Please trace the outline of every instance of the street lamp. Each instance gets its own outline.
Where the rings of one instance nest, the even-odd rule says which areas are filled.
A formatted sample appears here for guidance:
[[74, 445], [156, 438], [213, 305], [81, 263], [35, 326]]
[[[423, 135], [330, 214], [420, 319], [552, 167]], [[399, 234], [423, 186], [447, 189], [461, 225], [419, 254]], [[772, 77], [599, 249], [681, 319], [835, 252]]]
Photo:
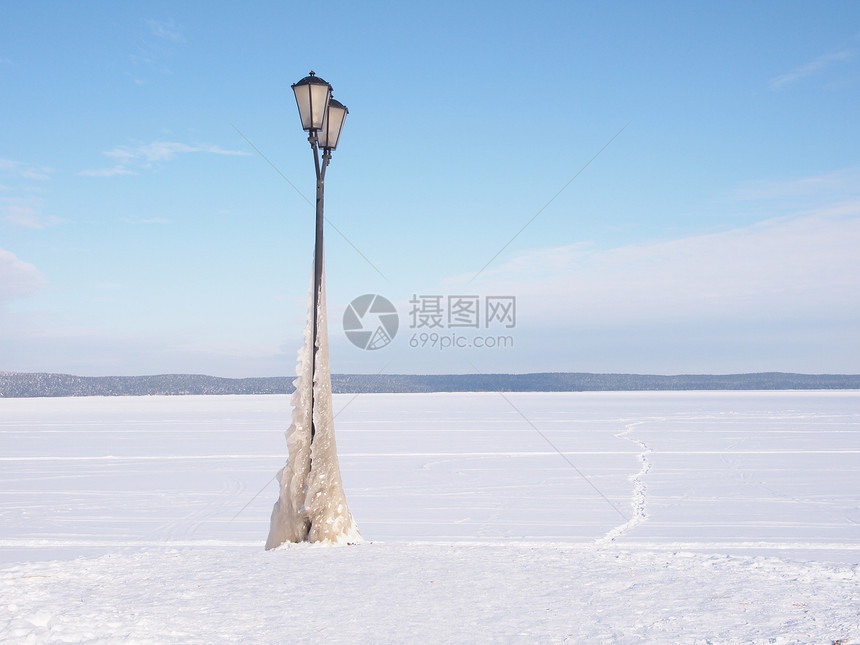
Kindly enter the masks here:
[[318, 137], [319, 142], [319, 146], [328, 151], [336, 149], [337, 143], [341, 133], [348, 110], [345, 106], [334, 98], [330, 98], [324, 121]]
[[295, 94], [303, 129], [311, 133], [321, 128], [325, 116], [325, 112], [332, 93], [332, 86], [319, 77], [318, 78], [312, 70], [309, 75], [291, 86]]
[[[309, 75], [291, 86], [295, 95], [303, 129], [309, 133], [308, 139], [313, 150], [316, 176], [316, 224], [314, 262], [313, 299], [312, 356], [312, 374], [316, 374], [316, 366], [318, 343], [318, 322], [320, 292], [322, 278], [324, 251], [323, 243], [324, 233], [324, 182], [326, 169], [331, 159], [331, 151], [335, 149], [348, 111], [344, 105], [331, 97], [333, 91], [331, 85], [317, 76], [312, 70]], [[311, 441], [313, 441], [316, 430], [312, 422], [311, 429]], [[323, 149], [322, 164], [319, 155], [319, 148]]]
[[291, 86], [294, 92], [303, 128], [313, 151], [316, 176], [316, 225], [312, 290], [313, 295], [305, 345], [300, 354], [299, 373], [293, 398], [293, 422], [287, 432], [289, 455], [286, 466], [277, 474], [281, 492], [273, 509], [266, 549], [275, 548], [287, 542], [353, 543], [362, 539], [346, 503], [338, 464], [334, 434], [330, 374], [324, 300], [324, 250], [323, 243], [324, 221], [324, 180], [332, 151], [336, 148], [348, 109], [332, 97], [332, 87], [312, 71], [309, 75]]

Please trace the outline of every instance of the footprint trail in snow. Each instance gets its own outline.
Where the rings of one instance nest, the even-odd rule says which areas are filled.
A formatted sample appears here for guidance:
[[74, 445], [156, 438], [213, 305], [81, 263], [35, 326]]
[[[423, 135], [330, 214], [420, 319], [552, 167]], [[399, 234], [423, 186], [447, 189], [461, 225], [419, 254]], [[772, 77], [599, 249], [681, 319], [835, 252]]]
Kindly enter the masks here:
[[643, 480], [650, 470], [652, 465], [649, 456], [653, 451], [645, 442], [634, 437], [630, 436], [636, 427], [646, 422], [638, 421], [627, 424], [624, 431], [615, 435], [619, 438], [623, 438], [636, 444], [641, 450], [638, 459], [641, 464], [641, 469], [629, 477], [629, 481], [633, 484], [631, 503], [633, 513], [629, 520], [611, 530], [607, 534], [596, 541], [598, 545], [604, 545], [612, 543], [648, 519], [647, 504], [647, 488]]

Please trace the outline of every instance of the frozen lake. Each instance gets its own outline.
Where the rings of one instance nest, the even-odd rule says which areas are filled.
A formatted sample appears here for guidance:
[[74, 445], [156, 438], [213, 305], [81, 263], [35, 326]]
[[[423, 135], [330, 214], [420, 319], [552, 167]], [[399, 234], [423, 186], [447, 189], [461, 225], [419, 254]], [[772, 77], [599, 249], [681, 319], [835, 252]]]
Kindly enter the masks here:
[[[860, 391], [798, 392], [511, 393], [334, 395], [340, 465], [348, 501], [365, 539], [376, 542], [430, 542], [616, 544], [632, 550], [688, 550], [850, 563], [860, 561]], [[0, 511], [3, 519], [0, 558], [6, 562], [75, 557], [150, 546], [262, 548], [277, 490], [273, 476], [286, 460], [284, 433], [290, 417], [289, 396], [221, 396], [10, 399], [0, 400]]]
[[0, 399], [0, 559], [0, 643], [406, 643], [714, 643], [788, 645], [860, 641], [860, 391], [827, 392], [336, 395], [340, 461], [346, 495], [366, 542], [358, 546], [330, 547], [303, 544], [263, 551], [277, 489], [273, 476], [287, 458], [283, 432], [291, 415], [288, 396]]

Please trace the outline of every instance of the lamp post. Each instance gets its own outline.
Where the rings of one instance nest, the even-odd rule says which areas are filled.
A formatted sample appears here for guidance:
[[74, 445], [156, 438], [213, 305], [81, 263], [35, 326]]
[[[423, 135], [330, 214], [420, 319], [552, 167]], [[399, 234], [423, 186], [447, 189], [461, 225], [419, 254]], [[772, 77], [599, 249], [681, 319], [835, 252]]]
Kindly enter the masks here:
[[324, 248], [323, 243], [324, 221], [324, 182], [326, 170], [337, 144], [348, 110], [331, 96], [332, 87], [312, 72], [309, 76], [292, 85], [302, 123], [313, 151], [316, 176], [316, 224], [312, 294], [304, 345], [299, 354], [298, 377], [293, 397], [292, 423], [286, 433], [289, 454], [287, 464], [278, 472], [279, 496], [273, 508], [266, 548], [271, 549], [288, 542], [354, 543], [362, 539], [346, 503], [338, 462], [335, 442], [325, 306]]
[[[309, 133], [308, 139], [313, 151], [316, 176], [316, 226], [315, 235], [313, 293], [312, 354], [312, 374], [316, 373], [319, 325], [318, 320], [323, 268], [324, 248], [324, 184], [326, 170], [331, 158], [331, 153], [336, 147], [348, 111], [346, 107], [331, 96], [333, 91], [331, 85], [317, 76], [312, 70], [309, 75], [291, 86], [295, 95], [303, 129]], [[315, 435], [315, 428], [312, 422], [310, 433], [312, 443]], [[313, 409], [313, 396], [311, 392], [311, 409]], [[324, 152], [320, 161], [320, 147]]]

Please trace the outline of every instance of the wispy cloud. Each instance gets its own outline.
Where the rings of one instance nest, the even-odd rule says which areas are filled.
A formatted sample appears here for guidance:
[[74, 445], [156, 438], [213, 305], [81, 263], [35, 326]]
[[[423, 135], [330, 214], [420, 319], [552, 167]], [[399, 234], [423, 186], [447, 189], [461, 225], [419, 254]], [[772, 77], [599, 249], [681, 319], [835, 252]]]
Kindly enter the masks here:
[[772, 79], [769, 83], [770, 89], [774, 90], [783, 88], [802, 79], [819, 73], [836, 63], [844, 62], [849, 60], [854, 57], [855, 52], [851, 50], [844, 50], [844, 51], [822, 55], [814, 60], [798, 67], [788, 73], [780, 75]]
[[109, 168], [79, 171], [77, 174], [82, 176], [101, 177], [110, 177], [122, 175], [133, 175], [137, 173], [121, 165], [119, 165]]
[[32, 295], [42, 288], [45, 282], [44, 278], [34, 265], [23, 261], [10, 251], [0, 248], [0, 315], [6, 303], [12, 300]]
[[860, 239], [860, 200], [848, 216], [811, 215], [791, 220], [778, 219], [729, 231], [609, 249], [595, 249], [581, 244], [522, 254], [488, 277], [488, 288], [504, 284], [505, 293], [517, 293], [532, 303], [523, 309], [540, 309], [545, 323], [599, 325], [650, 323], [670, 325], [683, 320], [770, 320], [777, 324], [787, 317], [832, 318], [841, 316], [855, 321], [860, 315], [860, 262], [856, 249], [856, 240]]
[[44, 181], [50, 178], [51, 169], [50, 168], [8, 159], [0, 158], [0, 173], [12, 177], [23, 179]]
[[860, 165], [812, 176], [780, 180], [754, 181], [743, 184], [730, 194], [730, 202], [740, 203], [746, 207], [759, 208], [774, 214], [796, 214], [806, 210], [823, 209], [825, 204], [831, 211], [837, 204], [852, 203], [860, 198]]
[[0, 220], [13, 226], [38, 230], [61, 223], [61, 219], [55, 216], [45, 216], [43, 212], [44, 204], [42, 198], [30, 197], [2, 197], [0, 201]]
[[140, 170], [151, 168], [155, 164], [173, 161], [178, 155], [195, 153], [233, 156], [247, 156], [251, 154], [246, 151], [225, 149], [217, 145], [205, 144], [190, 145], [185, 143], [162, 141], [157, 141], [152, 143], [133, 146], [120, 146], [103, 153], [115, 161], [115, 165], [108, 168], [78, 171], [78, 175], [97, 177], [110, 177], [137, 174]]
[[133, 147], [122, 146], [106, 152], [107, 156], [117, 159], [121, 163], [137, 160], [148, 162], [170, 161], [180, 154], [191, 153], [199, 153], [223, 155], [239, 155], [246, 156], [251, 154], [245, 151], [227, 150], [216, 145], [204, 144], [191, 145], [175, 142], [156, 141], [152, 143]]
[[4, 158], [0, 160], [0, 176], [9, 181], [9, 185], [3, 184], [0, 188], [4, 196], [0, 197], [0, 221], [12, 226], [36, 229], [42, 229], [60, 222], [60, 218], [43, 215], [44, 201], [36, 195], [41, 189], [41, 183], [50, 179], [52, 169], [38, 165]]
[[[136, 52], [130, 55], [130, 59], [138, 70], [153, 71], [163, 75], [168, 75], [172, 73], [167, 61], [172, 58], [179, 46], [185, 44], [186, 40], [180, 28], [171, 20], [159, 20], [149, 19], [145, 21], [145, 28]], [[132, 77], [135, 84], [142, 85], [148, 84], [145, 79], [133, 74]]]
[[766, 321], [777, 329], [786, 320], [857, 321], [860, 317], [860, 256], [857, 252], [860, 229], [860, 168], [850, 168], [826, 174], [784, 182], [755, 182], [738, 191], [737, 207], [756, 200], [781, 215], [729, 230], [602, 249], [585, 243], [524, 252], [481, 278], [480, 290], [488, 292], [519, 294], [542, 316], [544, 323], [599, 325], [650, 323], [670, 326], [679, 321], [705, 320]]
[[147, 19], [146, 24], [152, 35], [159, 39], [175, 43], [182, 43], [186, 42], [184, 37], [176, 25], [173, 20], [161, 21]]
[[5, 197], [0, 199], [0, 217], [6, 223], [14, 226], [21, 227], [38, 229], [44, 227], [38, 223], [41, 218], [42, 204], [41, 200], [34, 198]]

